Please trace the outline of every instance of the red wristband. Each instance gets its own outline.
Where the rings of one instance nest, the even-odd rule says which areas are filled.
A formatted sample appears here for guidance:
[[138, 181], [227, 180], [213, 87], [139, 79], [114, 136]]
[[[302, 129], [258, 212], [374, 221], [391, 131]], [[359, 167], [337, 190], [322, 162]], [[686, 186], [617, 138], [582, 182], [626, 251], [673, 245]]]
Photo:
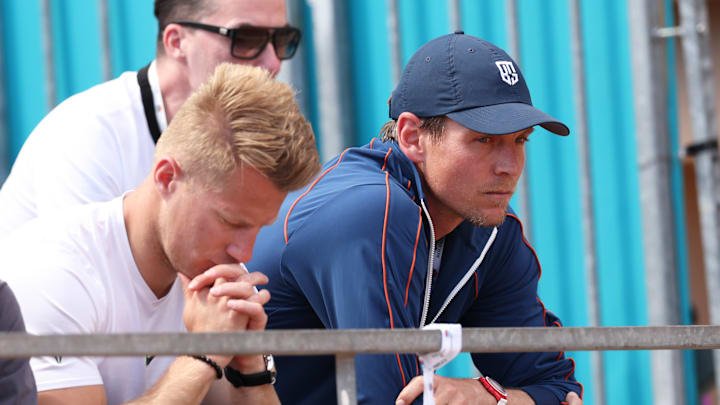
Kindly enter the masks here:
[[497, 400], [497, 405], [503, 405], [507, 404], [507, 395], [504, 389], [498, 382], [493, 379], [486, 376], [477, 378], [477, 381], [481, 383], [486, 390]]

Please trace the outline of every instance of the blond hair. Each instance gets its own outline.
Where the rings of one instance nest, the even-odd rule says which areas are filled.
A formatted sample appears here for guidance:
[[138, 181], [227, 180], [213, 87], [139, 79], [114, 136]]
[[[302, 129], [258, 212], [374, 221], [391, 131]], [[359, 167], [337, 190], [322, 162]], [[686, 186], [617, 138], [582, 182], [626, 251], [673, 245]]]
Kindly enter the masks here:
[[224, 177], [242, 163], [251, 166], [265, 175], [281, 190], [289, 191], [297, 189], [308, 183], [320, 169], [319, 158], [312, 129], [301, 113], [295, 99], [295, 93], [288, 85], [275, 81], [269, 72], [257, 67], [225, 63], [218, 66], [212, 76], [184, 103], [158, 141], [155, 154], [156, 158], [169, 154], [176, 159], [186, 175], [212, 186], [219, 186]]

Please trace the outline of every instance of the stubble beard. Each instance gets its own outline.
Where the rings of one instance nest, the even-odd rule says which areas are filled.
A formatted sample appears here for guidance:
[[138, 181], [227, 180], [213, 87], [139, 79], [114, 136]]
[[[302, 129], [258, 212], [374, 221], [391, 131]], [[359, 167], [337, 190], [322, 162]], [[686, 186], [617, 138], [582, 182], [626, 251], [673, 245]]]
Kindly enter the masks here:
[[501, 225], [504, 221], [506, 217], [507, 213], [507, 206], [505, 206], [501, 217], [496, 219], [494, 218], [490, 218], [486, 215], [480, 214], [466, 216], [463, 218], [473, 225], [477, 227], [497, 227]]
[[481, 209], [471, 209], [464, 213], [461, 213], [461, 217], [476, 227], [497, 227], [503, 224], [508, 212], [508, 204], [499, 203], [501, 204], [496, 204], [491, 208], [501, 208], [503, 212], [499, 216], [484, 214]]

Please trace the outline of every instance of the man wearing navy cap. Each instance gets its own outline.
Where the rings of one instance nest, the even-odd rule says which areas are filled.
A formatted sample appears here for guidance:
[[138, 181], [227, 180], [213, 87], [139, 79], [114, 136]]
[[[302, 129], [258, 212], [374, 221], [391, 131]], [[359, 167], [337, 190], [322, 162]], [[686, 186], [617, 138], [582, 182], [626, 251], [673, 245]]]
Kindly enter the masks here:
[[[272, 300], [265, 307], [269, 315], [268, 328], [418, 328], [433, 323], [458, 323], [468, 327], [560, 326], [559, 318], [547, 311], [537, 295], [540, 266], [533, 249], [523, 237], [521, 221], [508, 206], [525, 163], [525, 143], [536, 124], [558, 135], [569, 135], [567, 126], [534, 107], [523, 77], [515, 62], [502, 50], [488, 42], [459, 32], [432, 40], [413, 55], [390, 99], [390, 121], [382, 128], [381, 138], [361, 148], [350, 148], [328, 163], [315, 182], [302, 194], [287, 198], [277, 224], [259, 234], [251, 267], [269, 275]], [[579, 404], [583, 386], [574, 380], [574, 361], [559, 353], [474, 353], [471, 358], [483, 377], [474, 380], [437, 377], [434, 384], [436, 404]], [[420, 403], [422, 388], [417, 356], [409, 354], [356, 356], [358, 399], [361, 404]], [[275, 385], [283, 403], [323, 404], [336, 403], [334, 360], [329, 356], [277, 358], [285, 377]]]

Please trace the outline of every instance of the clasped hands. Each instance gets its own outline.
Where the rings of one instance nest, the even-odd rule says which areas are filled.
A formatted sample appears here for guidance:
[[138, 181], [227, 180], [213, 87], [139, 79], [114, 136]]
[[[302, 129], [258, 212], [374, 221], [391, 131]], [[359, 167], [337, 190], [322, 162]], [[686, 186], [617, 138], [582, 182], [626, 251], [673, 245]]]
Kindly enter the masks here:
[[[270, 300], [270, 293], [266, 290], [256, 290], [257, 285], [267, 284], [269, 280], [264, 274], [258, 272], [248, 273], [243, 264], [223, 264], [214, 266], [191, 280], [183, 274], [177, 273], [182, 284], [185, 301], [183, 317], [187, 330], [191, 332], [218, 332], [252, 330], [264, 330], [267, 322], [267, 316], [262, 306]], [[241, 372], [254, 372], [265, 367], [260, 355], [228, 356], [212, 355], [212, 359], [222, 367], [229, 364]]]

